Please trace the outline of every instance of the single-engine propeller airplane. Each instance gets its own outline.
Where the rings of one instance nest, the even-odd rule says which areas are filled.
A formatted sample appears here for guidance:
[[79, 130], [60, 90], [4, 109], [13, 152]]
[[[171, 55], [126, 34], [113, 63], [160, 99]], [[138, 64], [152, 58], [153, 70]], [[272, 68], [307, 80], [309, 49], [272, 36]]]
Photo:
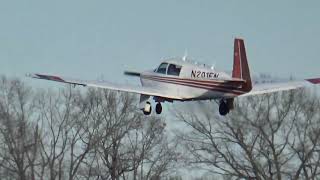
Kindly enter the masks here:
[[60, 82], [74, 85], [78, 85], [101, 88], [140, 94], [140, 105], [141, 109], [145, 115], [149, 115], [152, 111], [152, 107], [149, 99], [152, 95], [154, 101], [157, 103], [155, 109], [157, 114], [162, 113], [162, 108], [161, 103], [165, 102], [182, 101], [211, 100], [219, 100], [219, 113], [224, 116], [230, 112], [234, 107], [234, 98], [244, 96], [263, 94], [300, 88], [305, 86], [310, 83], [315, 84], [320, 84], [320, 78], [306, 79], [302, 81], [292, 81], [284, 83], [269, 83], [252, 85], [244, 42], [242, 39], [236, 38], [234, 42], [234, 58], [232, 74], [230, 75], [222, 71], [218, 71], [213, 68], [195, 64], [184, 59], [185, 58], [168, 59], [161, 63], [155, 70], [140, 72], [125, 71], [124, 74], [127, 75], [140, 77], [142, 86], [120, 85], [108, 82], [79, 80], [43, 74], [27, 74], [33, 78], [42, 79]]

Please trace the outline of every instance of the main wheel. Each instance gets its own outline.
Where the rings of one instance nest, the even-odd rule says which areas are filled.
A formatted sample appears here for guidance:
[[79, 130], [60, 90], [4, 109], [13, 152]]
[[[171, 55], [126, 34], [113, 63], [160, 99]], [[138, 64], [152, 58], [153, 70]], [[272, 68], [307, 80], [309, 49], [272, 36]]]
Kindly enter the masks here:
[[162, 110], [162, 106], [161, 103], [157, 103], [156, 108], [156, 112], [157, 114], [161, 114]]
[[150, 115], [152, 110], [152, 108], [150, 102], [146, 102], [145, 106], [143, 110], [144, 115]]
[[222, 100], [220, 103], [219, 107], [219, 111], [220, 115], [224, 116], [229, 113], [229, 109], [226, 103]]

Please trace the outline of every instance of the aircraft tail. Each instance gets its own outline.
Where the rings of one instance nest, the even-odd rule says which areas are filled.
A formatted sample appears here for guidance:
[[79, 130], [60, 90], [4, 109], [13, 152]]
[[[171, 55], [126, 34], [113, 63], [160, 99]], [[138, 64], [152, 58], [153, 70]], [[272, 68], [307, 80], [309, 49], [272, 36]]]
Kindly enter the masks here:
[[242, 85], [242, 90], [247, 91], [247, 92], [251, 91], [252, 87], [251, 79], [250, 74], [249, 68], [247, 60], [245, 47], [243, 39], [238, 39], [236, 38], [234, 42], [234, 61], [232, 75], [233, 78], [236, 78], [240, 79], [245, 80], [243, 87]]

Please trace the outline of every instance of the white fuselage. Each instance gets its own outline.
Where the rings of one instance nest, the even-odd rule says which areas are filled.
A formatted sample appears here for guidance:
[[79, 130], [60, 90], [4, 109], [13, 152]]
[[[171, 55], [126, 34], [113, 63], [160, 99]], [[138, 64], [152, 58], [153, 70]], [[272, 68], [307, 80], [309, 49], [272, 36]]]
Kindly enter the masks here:
[[194, 100], [223, 98], [230, 98], [235, 97], [243, 93], [237, 90], [235, 85], [226, 84], [225, 80], [233, 79], [227, 73], [223, 72], [216, 71], [211, 68], [205, 67], [205, 65], [195, 65], [189, 62], [172, 60], [163, 62], [168, 64], [168, 68], [170, 64], [179, 65], [181, 68], [179, 75], [170, 75], [167, 67], [166, 73], [161, 73], [157, 72], [157, 69], [153, 71], [149, 71], [141, 73], [140, 79], [141, 79], [142, 86], [155, 88], [166, 93], [171, 94], [184, 100]]

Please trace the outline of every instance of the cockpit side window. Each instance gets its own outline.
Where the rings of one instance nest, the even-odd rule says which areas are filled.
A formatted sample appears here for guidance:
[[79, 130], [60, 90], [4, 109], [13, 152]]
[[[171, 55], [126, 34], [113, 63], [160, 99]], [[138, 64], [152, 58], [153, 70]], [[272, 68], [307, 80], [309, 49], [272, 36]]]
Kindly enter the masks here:
[[157, 72], [162, 74], [166, 74], [166, 70], [168, 65], [167, 63], [164, 63], [160, 64], [160, 65], [157, 70]]
[[179, 76], [182, 66], [171, 64], [170, 64], [168, 68], [168, 75], [170, 75]]

